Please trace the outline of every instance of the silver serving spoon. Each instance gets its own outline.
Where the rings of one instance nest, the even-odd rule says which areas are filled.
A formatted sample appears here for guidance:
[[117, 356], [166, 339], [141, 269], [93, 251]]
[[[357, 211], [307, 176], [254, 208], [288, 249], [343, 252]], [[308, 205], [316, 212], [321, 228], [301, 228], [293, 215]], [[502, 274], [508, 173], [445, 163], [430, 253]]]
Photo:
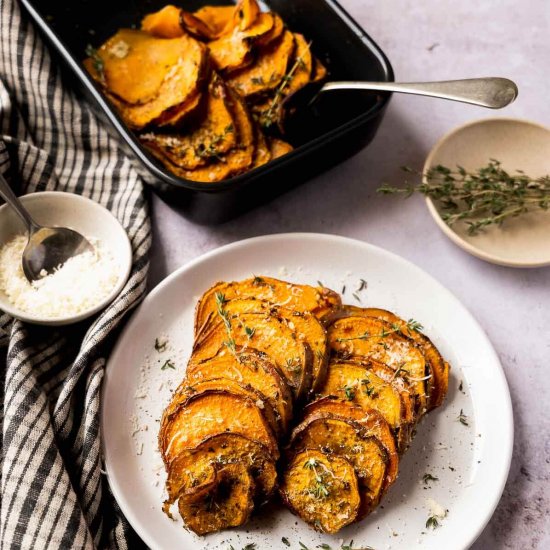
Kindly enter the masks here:
[[23, 253], [22, 262], [23, 271], [29, 282], [40, 279], [44, 276], [44, 272], [50, 274], [57, 268], [71, 258], [87, 251], [92, 251], [93, 247], [86, 238], [76, 231], [62, 227], [43, 227], [36, 223], [13, 192], [4, 177], [0, 174], [0, 195], [16, 212], [26, 225], [29, 233], [28, 241]]
[[494, 109], [500, 109], [512, 103], [518, 95], [518, 89], [515, 83], [509, 79], [497, 77], [481, 78], [433, 82], [414, 83], [376, 82], [347, 81], [322, 83], [309, 85], [289, 96], [283, 101], [280, 126], [282, 130], [288, 119], [305, 107], [309, 106], [323, 93], [339, 90], [358, 90], [394, 92], [426, 96], [456, 101]]

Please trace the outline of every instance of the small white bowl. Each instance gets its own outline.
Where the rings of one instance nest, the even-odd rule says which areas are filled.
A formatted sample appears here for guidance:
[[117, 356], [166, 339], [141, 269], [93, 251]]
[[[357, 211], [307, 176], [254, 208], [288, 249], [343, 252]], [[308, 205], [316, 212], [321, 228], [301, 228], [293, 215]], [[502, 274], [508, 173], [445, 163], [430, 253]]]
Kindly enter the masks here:
[[[539, 177], [550, 173], [550, 129], [529, 121], [507, 118], [495, 118], [476, 121], [460, 126], [442, 138], [434, 147], [427, 158], [423, 172], [439, 164], [452, 168], [460, 165], [471, 171], [486, 165], [490, 159], [499, 160], [506, 171], [513, 172], [519, 169], [533, 177]], [[490, 226], [476, 236], [468, 235], [466, 223], [457, 223], [451, 228], [443, 221], [437, 207], [431, 199], [427, 198], [428, 209], [439, 227], [454, 243], [471, 254], [486, 261], [500, 265], [523, 268], [550, 265], [550, 211], [537, 211], [507, 220], [500, 226]]]
[[[117, 296], [124, 286], [130, 274], [132, 262], [132, 252], [130, 242], [125, 230], [113, 214], [96, 202], [78, 195], [62, 192], [45, 191], [34, 193], [20, 197], [21, 201], [39, 225], [64, 226], [76, 230], [87, 238], [96, 239], [112, 251], [120, 266], [118, 282], [106, 298], [92, 308], [79, 314], [65, 317], [44, 318], [14, 307], [5, 294], [0, 289], [0, 309], [14, 317], [28, 323], [55, 326], [71, 324], [90, 317], [104, 308]], [[26, 233], [26, 229], [20, 219], [6, 203], [0, 209], [0, 249], [15, 236]]]

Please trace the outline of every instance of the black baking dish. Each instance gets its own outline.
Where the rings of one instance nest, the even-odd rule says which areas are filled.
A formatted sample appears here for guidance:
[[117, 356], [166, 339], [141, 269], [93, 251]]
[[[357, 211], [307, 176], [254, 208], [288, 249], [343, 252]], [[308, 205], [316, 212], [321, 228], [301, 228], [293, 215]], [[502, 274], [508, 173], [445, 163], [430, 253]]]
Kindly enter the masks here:
[[[133, 133], [128, 129], [85, 71], [81, 64], [87, 44], [99, 45], [119, 28], [138, 24], [145, 14], [159, 9], [170, 2], [166, 0], [84, 0], [69, 2], [54, 0], [21, 0], [31, 16], [75, 74], [99, 115], [106, 121], [107, 126], [116, 133], [146, 179], [166, 201], [178, 207], [184, 215], [200, 223], [211, 224], [225, 221], [292, 188], [358, 152], [372, 140], [382, 119], [391, 94], [376, 94], [365, 92], [337, 92], [326, 94], [318, 104], [318, 113], [303, 129], [303, 134], [292, 139], [296, 148], [293, 152], [250, 172], [216, 184], [198, 183], [178, 178], [157, 162], [140, 144]], [[328, 67], [331, 80], [393, 81], [392, 67], [383, 52], [335, 0], [267, 0], [262, 4], [280, 14], [291, 30], [303, 33], [312, 43], [312, 50]], [[192, 11], [203, 5], [230, 3], [210, 0], [186, 0], [185, 8]]]

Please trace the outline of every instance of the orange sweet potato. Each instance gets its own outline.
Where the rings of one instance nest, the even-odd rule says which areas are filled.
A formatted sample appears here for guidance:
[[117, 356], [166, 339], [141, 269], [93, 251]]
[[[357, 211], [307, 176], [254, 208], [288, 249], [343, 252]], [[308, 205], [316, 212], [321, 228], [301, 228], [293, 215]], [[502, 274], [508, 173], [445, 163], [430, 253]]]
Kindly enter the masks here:
[[242, 100], [234, 93], [229, 90], [229, 100], [228, 104], [231, 108], [238, 145], [223, 153], [215, 156], [215, 162], [190, 170], [182, 168], [171, 163], [167, 167], [178, 176], [186, 179], [208, 183], [214, 183], [246, 171], [253, 163], [255, 151], [255, 130], [249, 114]]
[[192, 384], [198, 381], [221, 377], [237, 381], [254, 388], [259, 392], [269, 401], [277, 416], [279, 425], [278, 433], [285, 433], [288, 429], [292, 414], [292, 395], [285, 379], [275, 366], [266, 355], [252, 349], [238, 350], [238, 359], [224, 348], [219, 355], [204, 362], [189, 362], [186, 373], [187, 380], [181, 384]]
[[385, 491], [394, 483], [397, 478], [399, 466], [399, 459], [394, 437], [392, 433], [391, 428], [382, 415], [377, 411], [373, 409], [364, 409], [347, 400], [342, 400], [332, 396], [326, 396], [318, 399], [308, 404], [303, 413], [303, 418], [310, 418], [316, 415], [329, 413], [335, 418], [353, 420], [359, 424], [370, 434], [377, 438], [384, 448], [387, 456], [387, 465], [383, 489]]
[[[408, 323], [390, 311], [376, 308], [364, 308], [361, 314], [381, 319], [398, 326], [402, 334], [413, 340], [421, 350], [430, 366], [433, 377], [427, 380], [429, 388], [429, 396], [428, 409], [430, 410], [441, 405], [445, 398], [448, 389], [449, 369], [449, 365], [444, 359], [436, 347], [427, 336], [420, 331], [409, 328]], [[355, 307], [353, 311], [357, 315]]]
[[384, 418], [393, 430], [400, 450], [404, 450], [409, 442], [412, 419], [408, 417], [400, 391], [390, 383], [385, 381], [371, 370], [359, 365], [343, 362], [330, 362], [328, 369], [325, 384], [319, 389], [319, 394], [325, 396], [334, 396], [357, 405], [367, 411], [373, 409], [381, 413]]
[[182, 495], [195, 493], [216, 486], [218, 470], [229, 464], [238, 463], [246, 466], [253, 479], [255, 488], [254, 500], [259, 503], [265, 501], [273, 492], [276, 486], [277, 478], [275, 463], [268, 450], [265, 446], [242, 435], [231, 433], [224, 433], [208, 437], [198, 444], [195, 448], [183, 450], [167, 465], [167, 475], [166, 487], [168, 496], [163, 509], [169, 514], [171, 505]]
[[[327, 333], [321, 322], [311, 313], [297, 311], [254, 298], [226, 300], [223, 307], [228, 314], [231, 320], [236, 319], [237, 323], [240, 315], [244, 313], [251, 313], [262, 314], [267, 317], [272, 316], [284, 321], [290, 330], [294, 332], [297, 339], [305, 343], [312, 353], [311, 370], [311, 387], [303, 391], [309, 392], [311, 388], [314, 392], [323, 385], [328, 363], [328, 355]], [[213, 321], [212, 324], [224, 322], [218, 315], [218, 319]], [[254, 335], [251, 335], [250, 340], [254, 341]]]
[[351, 419], [334, 416], [330, 413], [326, 412], [307, 417], [293, 431], [289, 445], [293, 453], [306, 449], [316, 449], [328, 454], [345, 458], [353, 466], [359, 482], [361, 501], [361, 508], [357, 519], [364, 517], [372, 511], [378, 504], [383, 494], [388, 458], [385, 448], [378, 439], [358, 423]]
[[264, 93], [274, 89], [278, 87], [285, 76], [295, 47], [294, 35], [290, 31], [285, 31], [279, 40], [261, 49], [258, 53], [256, 61], [249, 66], [228, 76], [228, 82], [242, 95], [246, 97]]
[[156, 12], [146, 15], [143, 19], [141, 25], [142, 30], [154, 36], [162, 38], [175, 38], [183, 35], [183, 30], [181, 24], [181, 9], [172, 5], [168, 5]]
[[245, 465], [234, 463], [220, 468], [217, 472], [215, 484], [191, 493], [181, 495], [178, 501], [178, 508], [181, 516], [186, 526], [198, 535], [203, 535], [232, 527], [240, 526], [247, 522], [253, 509], [253, 495], [255, 489], [253, 479]]
[[316, 287], [292, 283], [265, 276], [256, 276], [252, 278], [236, 282], [218, 282], [205, 292], [197, 304], [195, 314], [195, 332], [199, 335], [202, 327], [213, 318], [217, 310], [217, 294], [223, 295], [223, 300], [254, 298], [261, 300], [299, 312], [307, 312], [311, 313], [323, 321], [341, 307], [341, 297], [335, 292], [325, 287]]
[[197, 335], [193, 349], [192, 362], [202, 361], [218, 354], [224, 347], [231, 351], [236, 351], [236, 347], [250, 347], [265, 353], [272, 359], [287, 381], [295, 397], [302, 397], [309, 390], [311, 379], [311, 365], [312, 355], [310, 347], [296, 337], [296, 332], [289, 327], [286, 321], [278, 317], [273, 313], [260, 310], [256, 313], [245, 311], [241, 312], [238, 305], [229, 312], [225, 311], [225, 299], [220, 307], [220, 314], [216, 313], [206, 329]]
[[317, 530], [328, 533], [335, 533], [358, 518], [361, 502], [357, 478], [353, 466], [343, 457], [327, 454], [315, 449], [306, 449], [295, 454], [288, 464], [283, 474], [280, 490], [281, 496], [286, 505], [298, 516]]
[[280, 139], [274, 138], [269, 138], [269, 142], [272, 159], [276, 159], [281, 157], [293, 151], [293, 147], [288, 143]]
[[410, 387], [418, 399], [419, 407], [418, 415], [421, 416], [426, 410], [426, 380], [431, 376], [430, 367], [419, 348], [408, 338], [402, 335], [389, 323], [383, 320], [372, 317], [350, 316], [336, 320], [329, 326], [329, 342], [332, 352], [339, 358], [356, 360], [371, 359], [384, 363], [410, 382]]
[[208, 47], [215, 67], [221, 71], [232, 71], [243, 68], [251, 63], [253, 59], [252, 45], [270, 32], [274, 23], [274, 17], [269, 13], [261, 13], [253, 24], [245, 30], [235, 27], [230, 34], [224, 34], [214, 41], [208, 43]]
[[170, 39], [156, 38], [142, 31], [127, 29], [122, 29], [101, 46], [97, 53], [103, 64], [103, 73], [98, 75], [96, 62], [88, 58], [84, 63], [86, 68], [105, 88], [106, 94], [113, 103], [127, 124], [133, 128], [140, 129], [160, 117], [166, 111], [183, 104], [196, 93], [206, 67], [206, 52], [204, 46], [188, 36]]
[[231, 30], [234, 20], [235, 6], [231, 5], [232, 6], [205, 6], [194, 12], [194, 16], [204, 22], [208, 28], [212, 30], [212, 34], [208, 38], [212, 40]]
[[[273, 457], [277, 459], [279, 454], [278, 446], [271, 427], [254, 401], [247, 396], [234, 394], [221, 390], [207, 390], [200, 393], [194, 394], [173, 407], [169, 405], [162, 418], [159, 436], [159, 448], [167, 465], [184, 450], [194, 448], [207, 437], [227, 432], [239, 434], [261, 443], [266, 446]], [[231, 415], [227, 415], [227, 411], [231, 411]]]
[[140, 136], [141, 142], [145, 145], [161, 160], [167, 159], [170, 163], [183, 169], [192, 170], [218, 160], [220, 156], [235, 147], [237, 139], [232, 111], [229, 106], [229, 101], [226, 87], [220, 77], [213, 72], [208, 88], [204, 115], [197, 126], [184, 133], [171, 133], [149, 132]]

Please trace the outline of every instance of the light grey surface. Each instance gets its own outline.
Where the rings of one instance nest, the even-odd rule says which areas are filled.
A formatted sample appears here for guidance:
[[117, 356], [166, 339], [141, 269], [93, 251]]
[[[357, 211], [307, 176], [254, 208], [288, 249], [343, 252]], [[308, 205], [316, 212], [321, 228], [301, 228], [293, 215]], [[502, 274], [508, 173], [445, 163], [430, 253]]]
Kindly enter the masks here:
[[155, 197], [153, 204], [155, 234], [150, 282], [152, 286], [178, 267], [209, 250], [230, 242], [258, 235], [294, 231], [312, 231], [339, 234], [371, 242], [411, 260], [447, 286], [466, 305], [486, 330], [504, 365], [512, 396], [516, 434], [512, 467], [503, 498], [493, 518], [474, 547], [478, 550], [508, 548], [515, 549], [550, 548], [550, 375], [550, 268], [518, 270], [490, 265], [472, 257], [447, 240], [432, 221], [421, 198], [401, 199], [377, 196], [375, 190], [383, 181], [402, 182], [401, 164], [420, 168], [430, 148], [443, 134], [464, 121], [494, 116], [522, 117], [550, 126], [548, 30], [550, 26], [550, 7], [547, 0], [523, 0], [442, 2], [438, 0], [386, 0], [382, 1], [342, 0], [343, 4], [385, 51], [394, 66], [396, 78], [402, 81], [437, 80], [486, 76], [504, 76], [515, 80], [521, 90], [517, 102], [502, 112], [418, 97], [394, 96], [376, 140], [359, 155], [269, 204], [227, 224], [211, 228], [194, 225]]

